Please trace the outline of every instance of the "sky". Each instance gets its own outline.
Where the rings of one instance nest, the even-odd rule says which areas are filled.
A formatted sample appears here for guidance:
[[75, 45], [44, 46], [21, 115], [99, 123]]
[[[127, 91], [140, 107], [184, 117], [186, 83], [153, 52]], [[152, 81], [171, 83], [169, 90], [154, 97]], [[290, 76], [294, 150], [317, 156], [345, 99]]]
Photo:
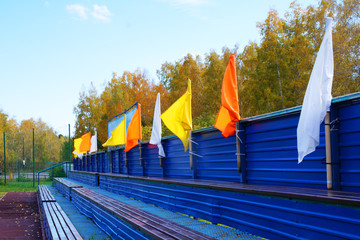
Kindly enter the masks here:
[[[71, 136], [74, 132], [75, 116], [72, 109], [78, 104], [80, 91], [87, 90], [92, 82], [100, 94], [114, 72], [121, 76], [124, 71], [132, 72], [138, 69], [145, 71], [152, 80], [157, 81], [156, 71], [167, 61], [174, 63], [189, 53], [203, 57], [212, 50], [219, 52], [225, 46], [232, 48], [237, 44], [240, 51], [251, 41], [260, 42], [260, 33], [256, 24], [265, 20], [270, 9], [276, 9], [283, 18], [292, 1], [288, 0], [139, 0], [132, 1], [122, 0], [93, 1], [87, 0], [72, 1], [68, 0], [61, 1], [57, 0], [37, 1], [20, 0], [14, 1], [0, 0], [0, 109], [18, 122], [31, 118], [43, 120], [59, 134], [68, 135], [68, 123], [71, 127]], [[297, 0], [300, 6], [317, 5], [318, 0]]]

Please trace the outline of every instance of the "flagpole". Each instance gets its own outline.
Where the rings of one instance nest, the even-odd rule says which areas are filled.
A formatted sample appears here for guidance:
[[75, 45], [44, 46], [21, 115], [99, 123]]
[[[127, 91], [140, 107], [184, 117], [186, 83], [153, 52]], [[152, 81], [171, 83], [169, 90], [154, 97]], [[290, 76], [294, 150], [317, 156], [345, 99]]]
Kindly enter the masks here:
[[328, 113], [325, 116], [325, 131], [326, 149], [326, 165], [327, 183], [327, 189], [333, 189], [332, 178], [332, 165], [331, 146], [330, 125], [330, 112], [326, 112]]
[[237, 165], [238, 171], [240, 174], [241, 170], [241, 151], [240, 140], [238, 135], [240, 128], [240, 123], [238, 120], [236, 123], [236, 143], [237, 155], [236, 153], [237, 157]]
[[193, 156], [192, 151], [193, 153], [192, 140], [192, 132], [190, 129], [189, 134], [189, 152], [190, 166], [190, 170], [193, 170]]

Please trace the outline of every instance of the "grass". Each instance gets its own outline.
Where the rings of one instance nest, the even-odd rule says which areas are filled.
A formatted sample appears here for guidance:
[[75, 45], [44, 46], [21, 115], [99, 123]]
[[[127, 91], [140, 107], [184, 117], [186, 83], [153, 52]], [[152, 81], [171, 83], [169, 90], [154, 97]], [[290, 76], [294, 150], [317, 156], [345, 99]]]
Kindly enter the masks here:
[[[0, 184], [0, 198], [8, 192], [33, 192], [37, 191], [38, 187], [37, 182], [35, 183], [35, 187], [33, 187], [33, 182], [22, 182], [10, 181], [5, 184], [2, 181]], [[43, 185], [52, 184], [52, 181], [41, 181], [40, 184], [45, 184]]]

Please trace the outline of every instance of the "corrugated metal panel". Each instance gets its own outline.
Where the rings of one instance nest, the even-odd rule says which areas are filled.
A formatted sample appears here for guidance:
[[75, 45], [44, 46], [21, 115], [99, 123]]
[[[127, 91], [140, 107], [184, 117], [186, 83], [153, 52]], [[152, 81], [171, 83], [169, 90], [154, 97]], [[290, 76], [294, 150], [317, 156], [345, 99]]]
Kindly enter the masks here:
[[296, 132], [299, 115], [294, 114], [283, 117], [273, 118], [267, 120], [250, 122], [245, 128], [246, 144], [247, 183], [251, 184], [263, 184], [282, 185], [306, 187], [321, 188], [326, 188], [326, 167], [321, 162], [325, 157], [324, 132], [324, 124], [320, 129], [320, 144], [314, 152], [306, 157], [301, 164], [297, 164], [297, 139]]
[[92, 201], [88, 200], [79, 194], [75, 192], [73, 193], [74, 197], [74, 204], [79, 210], [83, 214], [93, 219], [94, 222], [105, 232], [114, 239], [130, 239], [143, 240], [150, 239], [137, 229], [132, 227], [128, 224], [123, 221], [118, 217], [106, 211], [102, 208]]
[[118, 151], [120, 151], [120, 156], [119, 154], [120, 160], [119, 159], [120, 164], [120, 173], [123, 174], [128, 174], [128, 170], [125, 159], [125, 152], [122, 150], [124, 149]]
[[77, 160], [75, 157], [73, 160], [73, 168], [74, 170], [78, 170]]
[[83, 157], [81, 158], [82, 166], [82, 171], [86, 171], [86, 161], [85, 157]]
[[346, 206], [342, 206], [338, 204], [323, 204], [318, 202], [304, 201], [299, 199], [267, 196], [227, 191], [222, 191], [206, 188], [195, 188], [181, 185], [130, 179], [107, 176], [100, 176], [100, 187], [106, 186], [107, 190], [143, 201], [173, 211], [204, 219], [213, 223], [223, 224], [240, 230], [272, 239], [348, 239], [360, 239], [360, 208]]
[[85, 155], [84, 159], [85, 157], [85, 161], [86, 171], [90, 171], [90, 159], [88, 155]]
[[166, 166], [165, 173], [166, 177], [173, 178], [192, 178], [193, 173], [190, 169], [189, 150], [186, 152], [184, 152], [184, 147], [181, 141], [177, 138], [173, 138], [166, 140], [164, 144], [166, 151], [166, 160], [165, 158]]
[[97, 168], [97, 172], [102, 172], [102, 154], [100, 153], [96, 153], [96, 160]]
[[102, 172], [104, 173], [108, 173], [109, 171], [109, 165], [108, 152], [105, 152], [101, 154], [103, 155], [102, 162]]
[[92, 156], [92, 160], [93, 158], [92, 162], [93, 166], [92, 164], [93, 168], [93, 172], [98, 172], [97, 156], [97, 155], [95, 152]]
[[236, 141], [235, 136], [231, 136], [227, 138], [223, 137], [220, 131], [214, 129], [213, 131], [202, 133], [203, 132], [193, 134], [194, 141], [199, 145], [193, 144], [196, 153], [202, 157], [193, 156], [197, 166], [196, 165], [197, 172], [196, 174], [197, 178], [202, 179], [219, 180], [228, 181], [239, 182], [242, 174], [238, 172], [237, 166], [236, 145]]
[[112, 169], [112, 173], [120, 173], [120, 168], [119, 155], [119, 151], [121, 150], [116, 149], [118, 150], [112, 150], [111, 153], [111, 157]]
[[156, 177], [162, 177], [163, 175], [163, 170], [160, 166], [160, 159], [158, 153], [158, 148], [156, 145], [144, 144], [142, 146], [142, 158], [145, 165], [145, 176]]
[[356, 101], [350, 105], [339, 108], [339, 118], [340, 122], [339, 127], [339, 155], [341, 166], [340, 164], [341, 183], [342, 190], [360, 192], [360, 102]]
[[129, 168], [128, 170], [130, 175], [139, 176], [143, 176], [143, 169], [141, 165], [140, 164], [140, 149], [139, 145], [137, 146], [136, 146], [126, 153], [127, 154], [128, 168]]

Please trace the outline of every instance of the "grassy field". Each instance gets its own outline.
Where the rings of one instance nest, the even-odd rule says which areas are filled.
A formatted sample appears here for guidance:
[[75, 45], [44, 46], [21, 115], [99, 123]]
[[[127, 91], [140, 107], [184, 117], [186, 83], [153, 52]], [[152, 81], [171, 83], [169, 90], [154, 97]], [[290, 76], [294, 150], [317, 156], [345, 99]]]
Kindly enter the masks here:
[[[0, 184], [0, 198], [8, 192], [33, 192], [37, 191], [38, 186], [37, 185], [37, 181], [34, 188], [32, 182], [9, 182], [6, 184], [5, 185], [2, 181]], [[44, 185], [51, 184], [52, 184], [52, 181], [41, 181], [40, 184]]]

